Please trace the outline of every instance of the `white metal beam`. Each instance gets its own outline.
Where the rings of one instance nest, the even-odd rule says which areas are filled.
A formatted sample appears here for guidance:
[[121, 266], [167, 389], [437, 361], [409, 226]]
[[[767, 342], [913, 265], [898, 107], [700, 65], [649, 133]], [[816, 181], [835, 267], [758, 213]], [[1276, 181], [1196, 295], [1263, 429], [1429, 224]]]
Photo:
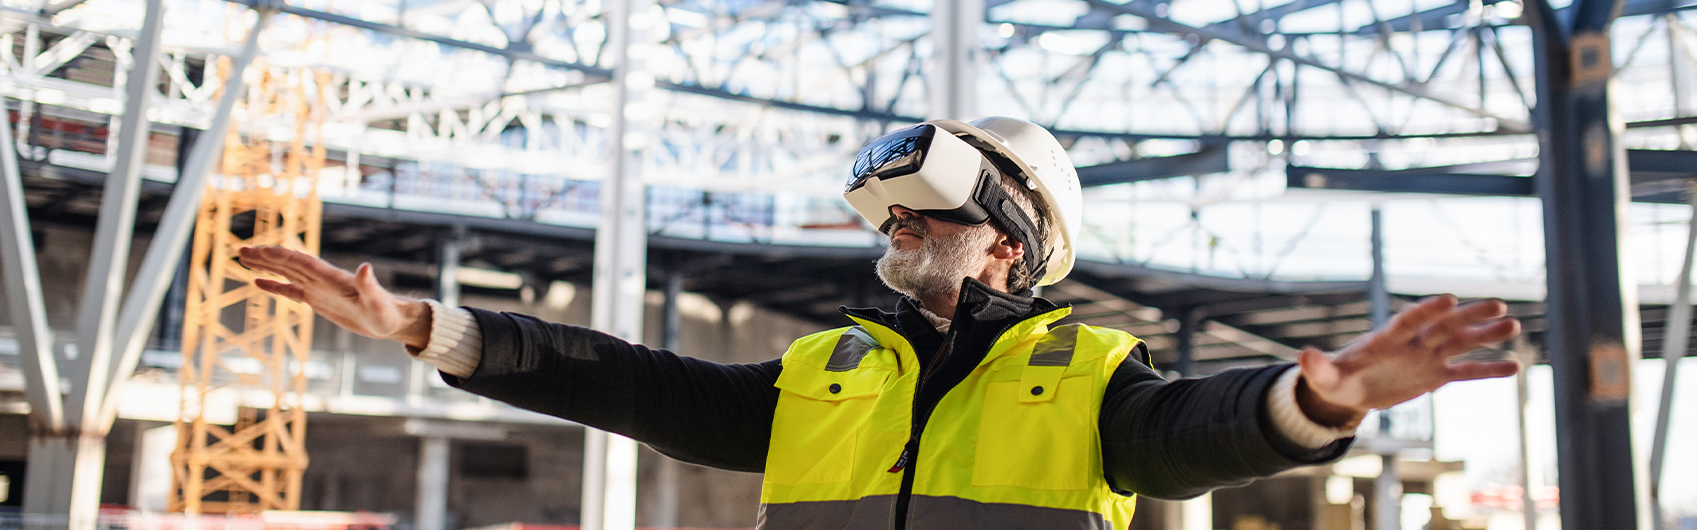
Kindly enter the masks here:
[[73, 429], [103, 432], [99, 420], [110, 369], [119, 303], [124, 292], [124, 277], [129, 256], [140, 189], [140, 175], [145, 157], [150, 126], [147, 109], [155, 93], [158, 79], [158, 52], [164, 12], [163, 0], [148, 0], [143, 27], [136, 39], [133, 65], [127, 80], [127, 102], [121, 121], [115, 164], [104, 188], [90, 261], [77, 321], [78, 355], [70, 364], [69, 376], [72, 385], [65, 404], [67, 421]]
[[90, 381], [90, 385], [101, 385], [105, 390], [100, 424], [109, 428], [115, 418], [118, 387], [128, 380], [138, 362], [147, 338], [154, 327], [161, 304], [175, 277], [189, 241], [213, 164], [221, 155], [234, 106], [245, 89], [244, 72], [258, 54], [258, 37], [271, 17], [261, 12], [233, 65], [210, 127], [199, 135], [200, 141], [193, 146], [179, 176], [160, 223], [154, 234], [135, 281], [119, 312], [115, 337], [115, 354], [104, 381]]
[[1664, 326], [1662, 357], [1664, 364], [1664, 374], [1649, 463], [1650, 481], [1650, 511], [1652, 528], [1659, 530], [1665, 526], [1661, 494], [1661, 489], [1671, 414], [1671, 408], [1675, 405], [1674, 394], [1680, 361], [1687, 354], [1692, 320], [1692, 273], [1697, 250], [1697, 182], [1688, 182], [1687, 187], [1693, 209], [1682, 268], [1676, 280], [1676, 294]]
[[19, 348], [32, 427], [35, 431], [56, 432], [64, 430], [64, 420], [57, 364], [52, 352], [53, 338], [46, 319], [37, 262], [18, 168], [16, 147], [9, 124], [0, 124], [0, 167], [5, 182], [0, 182], [0, 201], [6, 210], [0, 217], [0, 265], [3, 269], [8, 306]]

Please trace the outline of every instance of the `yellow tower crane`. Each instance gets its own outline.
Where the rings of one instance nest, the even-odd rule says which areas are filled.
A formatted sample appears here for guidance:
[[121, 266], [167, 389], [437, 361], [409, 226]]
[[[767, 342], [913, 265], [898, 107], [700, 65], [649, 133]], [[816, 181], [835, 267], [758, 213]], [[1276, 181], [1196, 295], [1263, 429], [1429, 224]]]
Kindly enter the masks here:
[[[183, 337], [182, 398], [177, 427], [179, 441], [171, 457], [174, 470], [170, 510], [190, 513], [243, 513], [299, 509], [302, 475], [309, 461], [304, 444], [306, 414], [300, 403], [306, 384], [304, 368], [309, 357], [314, 315], [306, 305], [266, 294], [251, 284], [257, 273], [241, 266], [235, 256], [243, 246], [277, 245], [316, 255], [319, 249], [322, 210], [316, 186], [326, 155], [319, 132], [327, 109], [329, 75], [306, 70], [269, 67], [258, 61], [248, 70], [251, 83], [225, 140], [220, 177], [210, 178], [194, 232]], [[237, 404], [233, 426], [227, 412], [231, 401]]]

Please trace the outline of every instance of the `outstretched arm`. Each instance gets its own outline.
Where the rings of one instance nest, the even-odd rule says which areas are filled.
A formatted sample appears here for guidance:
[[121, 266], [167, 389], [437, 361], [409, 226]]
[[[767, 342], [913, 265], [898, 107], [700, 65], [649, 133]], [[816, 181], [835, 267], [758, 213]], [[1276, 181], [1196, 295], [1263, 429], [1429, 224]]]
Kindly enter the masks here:
[[[1513, 361], [1452, 363], [1454, 357], [1486, 344], [1508, 340], [1519, 332], [1518, 321], [1504, 315], [1507, 306], [1495, 300], [1459, 305], [1452, 296], [1428, 299], [1373, 333], [1344, 348], [1331, 358], [1314, 348], [1305, 349], [1299, 357], [1299, 368], [1288, 365], [1225, 372], [1214, 376], [1166, 382], [1146, 366], [1129, 360], [1117, 369], [1104, 397], [1100, 425], [1106, 476], [1115, 488], [1159, 498], [1189, 498], [1219, 487], [1236, 485], [1298, 466], [1317, 464], [1343, 456], [1347, 448], [1346, 440], [1313, 444], [1293, 440], [1273, 415], [1286, 410], [1324, 426], [1352, 431], [1368, 410], [1388, 408], [1454, 381], [1511, 375], [1519, 368]], [[1276, 392], [1292, 393], [1299, 411], [1271, 406]], [[1289, 384], [1292, 370], [1298, 371], [1293, 385]]]
[[[449, 308], [436, 305], [448, 320], [470, 320], [462, 325], [478, 332], [465, 334], [476, 354], [458, 370], [443, 368], [445, 380], [456, 387], [518, 406], [636, 438], [673, 457], [699, 464], [741, 471], [762, 470], [778, 390], [773, 386], [781, 366], [777, 361], [748, 365], [724, 365], [654, 350], [585, 328], [544, 322], [524, 315]], [[278, 247], [251, 247], [240, 250], [244, 266], [284, 276], [287, 282], [256, 279], [259, 289], [308, 304], [331, 322], [367, 337], [401, 341], [416, 355], [431, 346], [433, 317], [430, 303], [394, 295], [379, 285], [367, 263], [352, 273], [315, 257]]]

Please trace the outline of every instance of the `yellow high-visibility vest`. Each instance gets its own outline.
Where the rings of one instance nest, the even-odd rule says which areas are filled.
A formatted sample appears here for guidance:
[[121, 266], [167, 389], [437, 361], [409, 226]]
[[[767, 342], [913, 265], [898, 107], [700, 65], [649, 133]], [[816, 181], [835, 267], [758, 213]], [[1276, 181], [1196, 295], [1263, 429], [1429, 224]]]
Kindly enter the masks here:
[[905, 474], [913, 474], [906, 528], [912, 530], [987, 528], [1127, 529], [1136, 499], [1112, 492], [1104, 476], [1098, 424], [1101, 401], [1111, 375], [1141, 340], [1122, 331], [1078, 325], [1047, 327], [1071, 311], [1061, 308], [1024, 320], [1002, 334], [972, 373], [940, 400], [920, 434], [914, 459], [902, 459], [913, 428], [915, 392], [920, 375], [918, 355], [902, 336], [883, 325], [856, 318], [858, 325], [814, 334], [797, 340], [783, 357], [778, 400], [764, 478], [759, 526], [767, 530], [816, 529], [891, 529]]

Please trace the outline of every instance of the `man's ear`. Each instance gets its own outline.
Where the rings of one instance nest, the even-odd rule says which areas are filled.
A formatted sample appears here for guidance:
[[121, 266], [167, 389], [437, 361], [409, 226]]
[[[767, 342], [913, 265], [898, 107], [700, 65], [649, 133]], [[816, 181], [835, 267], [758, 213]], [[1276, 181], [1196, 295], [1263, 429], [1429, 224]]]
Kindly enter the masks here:
[[992, 257], [1001, 260], [1017, 260], [1023, 258], [1025, 251], [1022, 244], [1014, 239], [1010, 236], [1003, 234], [998, 234], [999, 238], [992, 247], [990, 253]]

